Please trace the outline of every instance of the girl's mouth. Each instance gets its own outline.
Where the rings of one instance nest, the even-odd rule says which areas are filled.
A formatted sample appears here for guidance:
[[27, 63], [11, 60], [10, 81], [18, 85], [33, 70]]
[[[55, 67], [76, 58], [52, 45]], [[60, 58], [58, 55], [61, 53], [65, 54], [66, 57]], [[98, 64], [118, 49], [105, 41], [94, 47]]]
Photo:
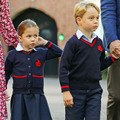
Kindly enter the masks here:
[[30, 45], [35, 46], [35, 43], [33, 43]]

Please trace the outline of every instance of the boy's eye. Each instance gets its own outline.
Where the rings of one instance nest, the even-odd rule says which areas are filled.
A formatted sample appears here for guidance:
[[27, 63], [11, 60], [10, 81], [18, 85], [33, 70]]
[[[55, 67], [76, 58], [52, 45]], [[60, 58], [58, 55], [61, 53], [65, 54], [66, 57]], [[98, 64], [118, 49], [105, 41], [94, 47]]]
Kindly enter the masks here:
[[99, 17], [96, 18], [99, 19]]
[[91, 19], [93, 19], [93, 17], [88, 18]]

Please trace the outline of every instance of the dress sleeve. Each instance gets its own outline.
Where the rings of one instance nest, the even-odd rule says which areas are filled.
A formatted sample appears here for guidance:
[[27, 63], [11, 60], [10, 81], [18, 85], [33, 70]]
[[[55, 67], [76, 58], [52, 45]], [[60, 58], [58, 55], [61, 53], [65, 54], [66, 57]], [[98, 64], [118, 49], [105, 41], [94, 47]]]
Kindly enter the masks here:
[[9, 5], [8, 0], [0, 0], [0, 31], [3, 38], [6, 44], [10, 46], [11, 45], [13, 45], [15, 48], [18, 43], [18, 36], [13, 24], [13, 23], [10, 17]]

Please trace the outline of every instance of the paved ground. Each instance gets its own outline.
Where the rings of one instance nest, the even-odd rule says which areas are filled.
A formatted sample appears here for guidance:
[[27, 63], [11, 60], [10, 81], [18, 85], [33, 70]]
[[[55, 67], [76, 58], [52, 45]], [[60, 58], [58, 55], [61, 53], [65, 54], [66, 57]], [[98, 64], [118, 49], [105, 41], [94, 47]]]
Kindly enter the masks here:
[[[59, 82], [57, 78], [45, 78], [45, 93], [50, 109], [53, 119], [54, 120], [64, 120], [64, 108], [62, 96], [60, 88]], [[103, 92], [102, 100], [101, 113], [101, 120], [106, 120], [106, 111], [107, 95], [106, 80], [102, 80], [101, 83], [102, 87], [104, 91]], [[12, 82], [9, 82], [8, 89], [9, 94], [11, 95], [12, 91], [11, 86]], [[10, 120], [10, 109], [9, 105], [10, 107], [10, 102], [7, 102], [8, 110], [8, 116], [9, 116], [8, 120]]]

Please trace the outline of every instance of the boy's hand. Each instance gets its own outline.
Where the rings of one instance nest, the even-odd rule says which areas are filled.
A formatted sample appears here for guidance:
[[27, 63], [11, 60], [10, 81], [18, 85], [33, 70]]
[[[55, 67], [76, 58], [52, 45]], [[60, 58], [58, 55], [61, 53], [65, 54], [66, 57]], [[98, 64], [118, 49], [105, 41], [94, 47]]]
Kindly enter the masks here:
[[5, 91], [6, 97], [6, 101], [9, 101], [10, 100], [10, 96], [9, 96], [7, 91]]
[[72, 107], [73, 105], [73, 98], [70, 92], [71, 91], [66, 91], [64, 92], [63, 93], [63, 98], [64, 104], [65, 106], [69, 106]]
[[43, 38], [39, 36], [38, 39], [37, 47], [38, 46], [43, 45], [43, 46], [47, 44], [48, 41]]

